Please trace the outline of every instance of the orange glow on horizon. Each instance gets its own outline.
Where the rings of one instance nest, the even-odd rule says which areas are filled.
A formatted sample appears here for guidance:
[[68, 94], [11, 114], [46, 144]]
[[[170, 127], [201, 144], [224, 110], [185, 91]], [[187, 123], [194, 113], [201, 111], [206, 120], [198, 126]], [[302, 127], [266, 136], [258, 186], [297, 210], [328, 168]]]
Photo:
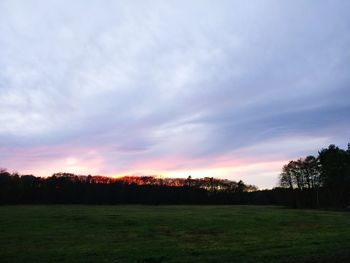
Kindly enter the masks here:
[[[119, 178], [127, 176], [149, 176], [169, 178], [187, 178], [189, 175], [193, 178], [199, 178], [210, 177], [233, 180], [242, 180], [250, 184], [258, 184], [256, 182], [259, 177], [262, 179], [271, 176], [276, 179], [278, 175], [283, 164], [287, 162], [287, 160], [280, 160], [282, 161], [261, 162], [249, 164], [244, 164], [239, 166], [221, 167], [198, 168], [190, 169], [168, 170], [130, 170], [130, 171], [118, 174], [109, 174], [108, 176], [115, 178]], [[263, 187], [270, 187], [266, 185], [259, 184]]]
[[[92, 149], [81, 148], [70, 151], [69, 149], [60, 147], [55, 149], [56, 151], [70, 152], [70, 154], [60, 158], [51, 159], [50, 154], [45, 158], [40, 155], [46, 151], [46, 148], [35, 149], [36, 154], [40, 156], [40, 162], [28, 162], [19, 172], [22, 174], [31, 174], [42, 177], [46, 177], [59, 172], [65, 172], [80, 175], [99, 175], [117, 178], [133, 175], [140, 176], [151, 176], [163, 178], [186, 178], [189, 176], [196, 178], [212, 177], [233, 180], [242, 180], [247, 183], [255, 185], [259, 187], [271, 187], [277, 184], [275, 182], [282, 166], [288, 160], [275, 160], [251, 158], [240, 158], [231, 154], [216, 156], [211, 156], [200, 158], [188, 158], [176, 156], [144, 159], [124, 164], [124, 167], [117, 164], [113, 165], [108, 164], [104, 158], [100, 155], [98, 149]], [[30, 156], [31, 152], [27, 151], [20, 151], [21, 156]], [[16, 162], [5, 168], [17, 167]]]

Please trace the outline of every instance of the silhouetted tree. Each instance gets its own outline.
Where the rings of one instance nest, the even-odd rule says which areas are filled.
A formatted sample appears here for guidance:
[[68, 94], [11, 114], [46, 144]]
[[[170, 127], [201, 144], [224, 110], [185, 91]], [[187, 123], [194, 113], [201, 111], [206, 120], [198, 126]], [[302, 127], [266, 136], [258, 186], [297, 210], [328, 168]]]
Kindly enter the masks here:
[[320, 200], [321, 198], [324, 205], [341, 206], [348, 206], [350, 199], [350, 144], [346, 151], [339, 148], [334, 145], [330, 145], [329, 147], [320, 151], [318, 157], [308, 156], [305, 158], [301, 158], [296, 161], [291, 161], [282, 167], [282, 172], [279, 178], [279, 184], [281, 187], [288, 188], [293, 192], [293, 195], [296, 206], [320, 206]]
[[340, 206], [344, 206], [348, 205], [349, 201], [350, 187], [350, 155], [349, 146], [346, 151], [339, 148], [334, 145], [330, 145], [327, 149], [322, 149], [319, 153], [319, 157], [321, 165], [321, 178], [325, 188], [327, 189], [330, 196], [334, 205]]

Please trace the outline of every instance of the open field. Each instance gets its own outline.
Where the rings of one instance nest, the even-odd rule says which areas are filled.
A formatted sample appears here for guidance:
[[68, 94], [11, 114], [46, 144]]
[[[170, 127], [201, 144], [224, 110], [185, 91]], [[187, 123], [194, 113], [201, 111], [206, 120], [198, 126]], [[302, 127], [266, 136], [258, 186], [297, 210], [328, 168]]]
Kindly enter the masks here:
[[292, 210], [274, 207], [232, 206], [81, 206], [77, 205], [45, 206], [0, 206], [0, 262], [150, 262], [302, 262], [350, 262], [350, 213], [346, 212], [314, 211], [310, 210]]

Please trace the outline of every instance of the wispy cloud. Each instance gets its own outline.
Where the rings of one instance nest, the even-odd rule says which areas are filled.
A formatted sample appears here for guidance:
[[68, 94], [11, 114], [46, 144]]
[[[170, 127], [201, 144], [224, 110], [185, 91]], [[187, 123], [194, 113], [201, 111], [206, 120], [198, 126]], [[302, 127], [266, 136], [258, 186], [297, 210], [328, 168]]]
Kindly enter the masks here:
[[[292, 1], [288, 2], [272, 1], [219, 1], [127, 1], [23, 1], [0, 2], [0, 165], [23, 172], [52, 173], [55, 169], [106, 174], [110, 175], [150, 170], [171, 173], [209, 170], [215, 175], [233, 178], [240, 174], [233, 168], [264, 163], [279, 162], [308, 153], [316, 153], [317, 149], [329, 143], [346, 144], [349, 137], [350, 57], [350, 19], [347, 12], [350, 7], [349, 1]], [[241, 174], [244, 181], [250, 171], [262, 186], [272, 186], [278, 172], [262, 165], [260, 170], [247, 170]], [[214, 172], [222, 168], [228, 173]]]

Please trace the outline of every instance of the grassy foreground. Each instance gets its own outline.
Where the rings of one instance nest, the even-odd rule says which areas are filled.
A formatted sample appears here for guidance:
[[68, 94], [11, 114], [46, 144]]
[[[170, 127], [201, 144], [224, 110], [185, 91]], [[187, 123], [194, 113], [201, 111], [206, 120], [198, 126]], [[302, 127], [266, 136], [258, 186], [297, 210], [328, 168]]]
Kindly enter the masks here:
[[64, 205], [60, 206], [0, 206], [0, 262], [150, 262], [321, 262], [350, 262], [350, 213], [306, 210], [292, 210], [274, 207], [232, 206], [91, 206]]

